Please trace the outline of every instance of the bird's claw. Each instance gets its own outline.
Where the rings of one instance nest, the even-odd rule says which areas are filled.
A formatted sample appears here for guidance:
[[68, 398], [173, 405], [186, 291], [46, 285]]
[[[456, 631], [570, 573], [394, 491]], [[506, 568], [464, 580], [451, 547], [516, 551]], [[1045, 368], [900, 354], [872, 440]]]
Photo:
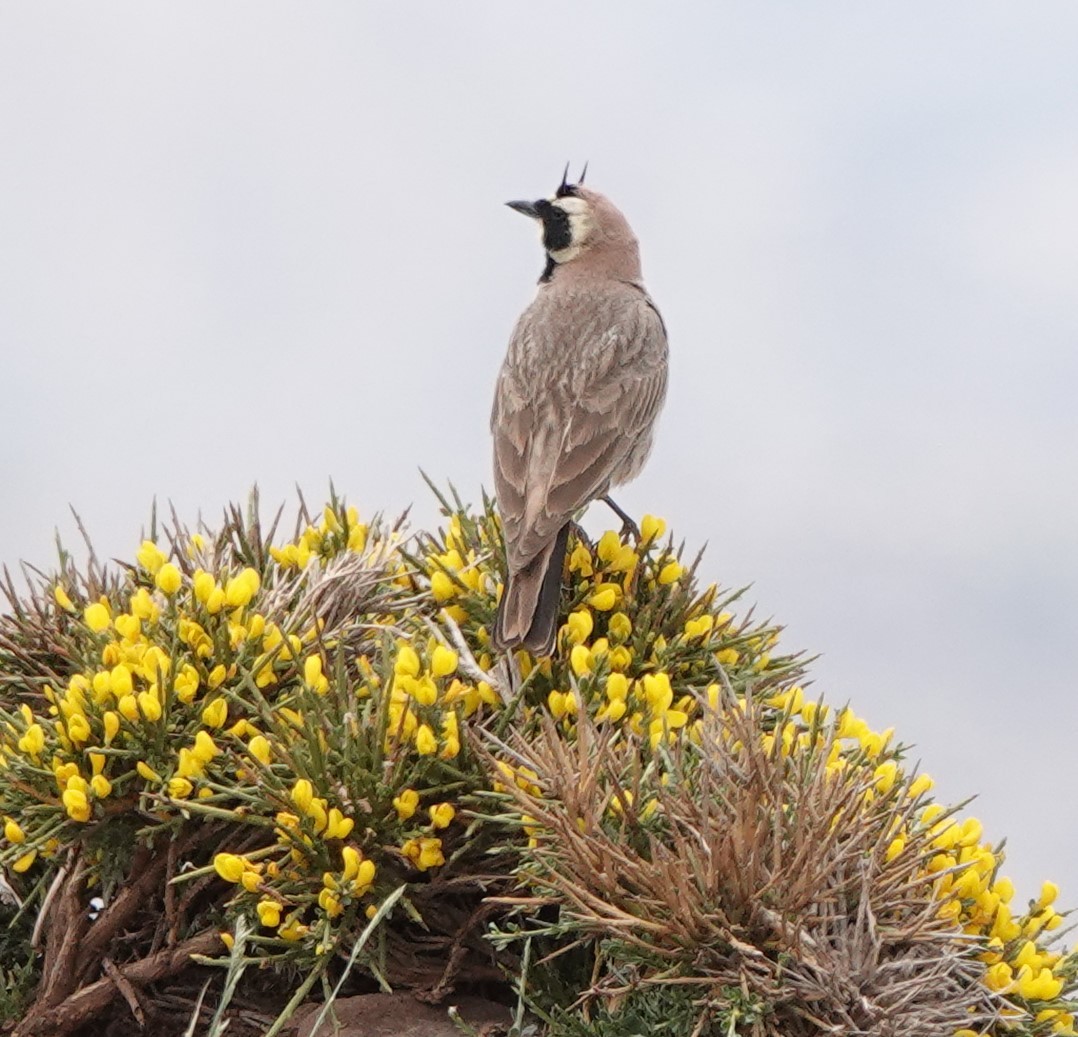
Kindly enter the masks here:
[[636, 522], [609, 496], [603, 496], [601, 499], [609, 506], [622, 521], [620, 533], [623, 540], [630, 534], [638, 543], [642, 540], [641, 532]]

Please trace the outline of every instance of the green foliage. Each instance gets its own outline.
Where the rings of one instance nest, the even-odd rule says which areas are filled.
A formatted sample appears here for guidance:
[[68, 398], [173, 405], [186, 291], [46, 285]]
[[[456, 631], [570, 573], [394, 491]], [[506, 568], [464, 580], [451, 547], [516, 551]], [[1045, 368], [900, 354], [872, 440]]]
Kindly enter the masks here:
[[[886, 999], [887, 983], [855, 968], [812, 989], [824, 946], [852, 953], [870, 945], [911, 961], [926, 946], [947, 966], [929, 975], [946, 1010], [990, 1023], [997, 1006], [1025, 1011], [1024, 1034], [1065, 1033], [1077, 962], [1049, 947], [1059, 920], [1049, 886], [1026, 912], [1010, 912], [1013, 889], [997, 874], [1002, 855], [981, 841], [980, 827], [928, 801], [931, 781], [904, 768], [902, 747], [852, 714], [804, 699], [801, 659], [781, 653], [777, 627], [733, 614], [739, 593], [701, 586], [656, 517], [644, 516], [639, 543], [609, 531], [595, 545], [572, 539], [566, 570], [565, 621], [554, 658], [493, 657], [488, 636], [501, 584], [501, 529], [490, 501], [475, 511], [444, 497], [445, 528], [413, 537], [378, 519], [366, 522], [337, 498], [285, 538], [234, 508], [219, 530], [156, 529], [120, 572], [62, 557], [57, 575], [36, 578], [28, 595], [9, 588], [10, 611], [0, 619], [0, 864], [26, 907], [0, 936], [7, 983], [0, 1018], [23, 1019], [18, 1034], [54, 1032], [64, 1011], [85, 1013], [71, 1026], [106, 1017], [115, 989], [94, 988], [103, 956], [162, 983], [209, 965], [241, 987], [273, 970], [283, 999], [320, 980], [426, 989], [435, 997], [463, 984], [522, 975], [521, 936], [541, 944], [543, 960], [526, 971], [527, 999], [550, 1020], [551, 1034], [667, 1033], [817, 1034], [847, 1009], [828, 1000], [842, 984]], [[44, 969], [29, 948], [30, 919], [39, 916]], [[87, 911], [93, 896], [105, 902], [96, 920]]]

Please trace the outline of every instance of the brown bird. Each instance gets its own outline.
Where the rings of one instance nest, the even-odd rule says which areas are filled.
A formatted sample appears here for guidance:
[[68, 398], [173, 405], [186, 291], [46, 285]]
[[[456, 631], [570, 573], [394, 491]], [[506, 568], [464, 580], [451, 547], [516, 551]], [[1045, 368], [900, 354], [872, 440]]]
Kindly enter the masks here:
[[630, 528], [634, 524], [608, 496], [611, 489], [637, 476], [650, 453], [654, 429], [666, 392], [668, 361], [667, 333], [662, 318], [643, 285], [637, 239], [621, 212], [604, 195], [580, 184], [567, 184], [565, 175], [553, 198], [506, 204], [540, 222], [547, 259], [536, 297], [517, 322], [498, 378], [492, 414], [495, 488], [505, 536], [508, 576], [492, 634], [493, 645], [501, 650], [522, 646], [537, 655], [549, 655], [554, 648], [567, 539], [575, 514], [596, 498], [606, 500]]

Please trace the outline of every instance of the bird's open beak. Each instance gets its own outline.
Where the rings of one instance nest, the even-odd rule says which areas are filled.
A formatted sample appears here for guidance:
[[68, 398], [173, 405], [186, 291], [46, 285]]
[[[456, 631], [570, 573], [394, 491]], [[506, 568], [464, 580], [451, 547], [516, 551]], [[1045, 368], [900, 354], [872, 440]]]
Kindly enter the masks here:
[[539, 212], [535, 203], [524, 201], [510, 201], [505, 204], [514, 210], [532, 218], [539, 219]]

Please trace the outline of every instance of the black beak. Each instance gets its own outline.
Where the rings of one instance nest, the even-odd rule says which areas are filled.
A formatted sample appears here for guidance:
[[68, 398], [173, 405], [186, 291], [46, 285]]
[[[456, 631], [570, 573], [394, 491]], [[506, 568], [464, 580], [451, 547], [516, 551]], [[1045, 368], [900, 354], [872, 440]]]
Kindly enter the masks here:
[[523, 201], [512, 201], [505, 203], [512, 209], [532, 218], [540, 219], [540, 214], [536, 204], [531, 202]]

